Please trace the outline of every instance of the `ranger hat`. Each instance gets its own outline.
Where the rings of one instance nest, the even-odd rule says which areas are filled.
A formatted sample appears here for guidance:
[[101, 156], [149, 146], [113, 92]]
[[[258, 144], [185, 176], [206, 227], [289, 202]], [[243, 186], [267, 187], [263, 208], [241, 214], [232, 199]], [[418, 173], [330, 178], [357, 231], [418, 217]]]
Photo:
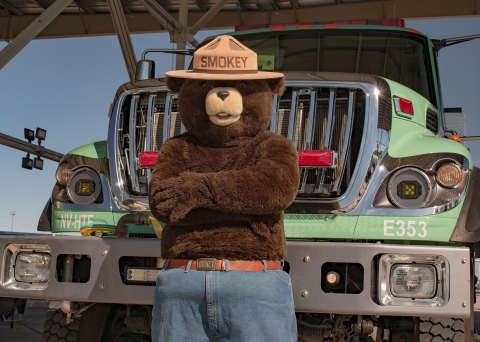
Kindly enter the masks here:
[[225, 34], [216, 38], [194, 52], [193, 59], [193, 70], [178, 70], [166, 72], [166, 75], [170, 77], [195, 79], [218, 80], [238, 80], [279, 78], [285, 76], [281, 73], [273, 72], [258, 71], [257, 60], [257, 54], [242, 44], [234, 38]]

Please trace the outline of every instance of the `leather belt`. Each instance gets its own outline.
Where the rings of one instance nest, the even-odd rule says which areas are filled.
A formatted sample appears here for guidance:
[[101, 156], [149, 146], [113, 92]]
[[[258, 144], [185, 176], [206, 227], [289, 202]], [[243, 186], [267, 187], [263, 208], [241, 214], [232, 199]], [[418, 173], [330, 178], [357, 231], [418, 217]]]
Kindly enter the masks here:
[[[228, 267], [227, 264], [227, 260], [223, 259], [207, 258], [199, 258], [201, 259], [192, 260], [189, 270], [208, 271], [233, 271], [256, 272], [264, 271], [265, 268], [264, 263], [265, 261], [267, 270], [282, 270], [282, 262], [279, 260], [228, 260]], [[177, 268], [186, 269], [189, 261], [185, 259], [170, 259], [167, 268]]]

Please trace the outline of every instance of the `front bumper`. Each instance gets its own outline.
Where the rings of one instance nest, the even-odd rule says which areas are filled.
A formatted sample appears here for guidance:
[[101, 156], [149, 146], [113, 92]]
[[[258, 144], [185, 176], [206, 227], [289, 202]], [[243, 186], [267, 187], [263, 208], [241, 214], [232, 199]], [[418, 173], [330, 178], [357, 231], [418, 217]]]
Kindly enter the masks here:
[[[470, 249], [465, 247], [446, 247], [391, 245], [383, 244], [288, 241], [288, 263], [289, 263], [296, 311], [304, 312], [391, 316], [470, 317], [470, 295], [472, 286], [470, 282]], [[5, 256], [3, 252], [0, 288], [0, 297], [7, 297], [86, 302], [135, 304], [152, 306], [155, 286], [127, 285], [122, 281], [119, 269], [119, 260], [123, 257], [160, 257], [160, 239], [134, 239], [60, 236], [31, 237], [19, 236], [17, 237], [0, 238], [0, 251], [4, 251], [8, 244], [40, 244], [49, 246], [51, 250], [50, 279], [44, 290], [5, 288], [5, 275], [9, 272], [5, 268]], [[444, 306], [379, 305], [376, 296], [376, 290], [370, 290], [378, 288], [377, 273], [378, 268], [376, 264], [379, 255], [392, 254], [421, 256], [438, 255], [446, 259], [449, 265], [449, 271], [446, 275], [448, 298]], [[327, 293], [321, 290], [321, 269], [323, 263], [354, 263], [362, 265], [364, 272], [363, 291], [357, 294], [347, 293]], [[57, 261], [61, 255], [78, 255], [89, 255], [91, 262], [90, 277], [86, 283], [59, 282], [56, 277]]]

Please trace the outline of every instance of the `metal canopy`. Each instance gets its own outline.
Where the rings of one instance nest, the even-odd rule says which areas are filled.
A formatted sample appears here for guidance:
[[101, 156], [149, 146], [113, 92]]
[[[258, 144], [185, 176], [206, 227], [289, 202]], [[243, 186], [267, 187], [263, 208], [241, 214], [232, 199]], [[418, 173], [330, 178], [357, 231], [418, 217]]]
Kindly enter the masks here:
[[[397, 18], [410, 19], [473, 16], [479, 16], [480, 0], [289, 0], [159, 0], [0, 0], [0, 40], [10, 42], [0, 53], [0, 70], [33, 39], [40, 38], [79, 37], [117, 34], [130, 79], [134, 77], [136, 59], [130, 37], [130, 33], [168, 32], [179, 49], [186, 49], [186, 44], [199, 45], [194, 36], [200, 29], [216, 29], [229, 28], [239, 25], [330, 21], [368, 19]], [[176, 69], [184, 69], [184, 55], [178, 55]]]
[[[237, 25], [269, 23], [281, 23], [340, 20], [392, 18], [415, 19], [474, 16], [480, 15], [480, 0], [368, 0], [225, 0], [189, 0], [188, 5], [188, 27], [197, 29], [211, 29], [230, 28]], [[74, 0], [36, 37], [43, 38], [74, 37], [116, 34], [109, 8], [108, 2], [104, 0]], [[161, 23], [149, 12], [148, 7], [152, 8], [152, 3], [156, 3], [156, 12], [165, 17], [179, 21], [178, 16], [182, 0], [120, 0], [130, 33], [166, 32], [165, 23], [171, 24], [172, 20], [165, 20]], [[0, 40], [12, 40], [52, 4], [55, 0], [0, 0]], [[217, 14], [215, 8], [219, 2], [223, 4]], [[212, 15], [201, 20], [209, 10]], [[202, 22], [201, 28], [195, 24]]]

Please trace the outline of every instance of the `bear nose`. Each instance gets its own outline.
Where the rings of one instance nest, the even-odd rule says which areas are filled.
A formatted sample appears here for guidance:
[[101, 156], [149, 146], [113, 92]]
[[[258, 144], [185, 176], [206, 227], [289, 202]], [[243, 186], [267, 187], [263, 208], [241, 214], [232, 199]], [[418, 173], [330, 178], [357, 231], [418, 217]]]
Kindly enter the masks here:
[[219, 91], [221, 92], [217, 92], [217, 96], [223, 101], [225, 100], [225, 98], [229, 96], [229, 92], [225, 91]]

